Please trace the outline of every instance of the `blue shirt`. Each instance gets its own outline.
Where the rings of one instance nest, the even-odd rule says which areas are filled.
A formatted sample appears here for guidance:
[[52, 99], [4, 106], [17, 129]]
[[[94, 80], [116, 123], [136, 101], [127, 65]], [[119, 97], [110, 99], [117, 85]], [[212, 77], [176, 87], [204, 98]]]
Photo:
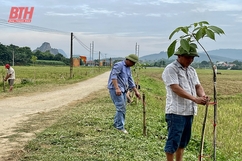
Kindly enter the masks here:
[[119, 87], [122, 92], [126, 92], [129, 88], [134, 88], [135, 86], [135, 84], [133, 80], [130, 67], [126, 66], [125, 61], [121, 61], [116, 63], [115, 63], [111, 71], [108, 82], [108, 89], [115, 89], [114, 84], [113, 86], [112, 80], [115, 79], [117, 80], [118, 84]]

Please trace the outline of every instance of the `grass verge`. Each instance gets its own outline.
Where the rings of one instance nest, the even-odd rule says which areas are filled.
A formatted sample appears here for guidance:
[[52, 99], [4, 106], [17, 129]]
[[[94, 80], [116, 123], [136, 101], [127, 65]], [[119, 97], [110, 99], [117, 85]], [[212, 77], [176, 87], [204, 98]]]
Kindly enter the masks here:
[[[51, 118], [51, 123], [43, 127], [41, 131], [36, 133], [35, 139], [31, 140], [19, 154], [11, 157], [23, 161], [30, 161], [34, 160], [45, 161], [49, 160], [68, 161], [89, 161], [93, 160], [98, 161], [110, 161], [115, 160], [126, 161], [148, 161], [165, 160], [165, 155], [163, 151], [166, 135], [166, 124], [164, 118], [165, 92], [163, 83], [160, 79], [161, 69], [155, 70], [147, 70], [140, 72], [139, 79], [141, 86], [141, 93], [144, 93], [146, 97], [146, 108], [147, 136], [143, 136], [142, 120], [143, 116], [142, 102], [132, 104], [127, 107], [126, 124], [126, 128], [129, 132], [128, 136], [112, 128], [112, 126], [115, 109], [109, 97], [107, 90], [101, 91], [81, 101], [62, 109], [64, 111], [52, 111], [56, 116]], [[241, 87], [225, 89], [229, 81], [229, 87], [233, 87], [242, 78], [238, 76], [239, 71], [235, 72], [225, 71], [218, 79], [219, 84], [218, 91], [219, 110], [218, 108], [217, 160], [222, 161], [235, 161], [242, 160], [241, 155], [241, 125], [239, 120], [241, 113], [240, 107], [241, 103], [240, 94], [238, 94]], [[193, 133], [191, 141], [184, 154], [184, 160], [197, 160], [199, 150], [201, 129], [204, 110], [203, 106], [199, 106], [199, 114], [194, 118]], [[206, 131], [205, 146], [205, 156], [204, 161], [212, 160], [212, 125], [212, 108], [210, 108]], [[210, 94], [212, 89], [211, 80], [207, 78], [212, 76], [207, 70], [199, 70], [198, 73], [206, 91]], [[43, 116], [40, 116], [38, 123], [40, 127], [44, 124]], [[24, 128], [17, 129], [22, 132]], [[28, 124], [26, 129], [30, 129]], [[53, 116], [50, 112], [48, 115]], [[29, 123], [33, 124], [30, 119]]]

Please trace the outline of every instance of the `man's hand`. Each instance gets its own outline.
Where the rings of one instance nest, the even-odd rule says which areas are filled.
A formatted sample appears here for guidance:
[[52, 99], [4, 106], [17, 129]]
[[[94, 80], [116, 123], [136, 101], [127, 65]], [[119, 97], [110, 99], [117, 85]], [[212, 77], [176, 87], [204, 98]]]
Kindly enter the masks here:
[[121, 95], [121, 91], [120, 88], [116, 88], [115, 91], [116, 91], [116, 95], [119, 96]]
[[197, 104], [206, 105], [207, 103], [208, 101], [209, 103], [210, 98], [207, 96], [205, 95], [201, 97], [197, 97], [195, 100], [195, 101]]
[[137, 91], [136, 90], [135, 94], [138, 99], [141, 99], [141, 96], [139, 92]]

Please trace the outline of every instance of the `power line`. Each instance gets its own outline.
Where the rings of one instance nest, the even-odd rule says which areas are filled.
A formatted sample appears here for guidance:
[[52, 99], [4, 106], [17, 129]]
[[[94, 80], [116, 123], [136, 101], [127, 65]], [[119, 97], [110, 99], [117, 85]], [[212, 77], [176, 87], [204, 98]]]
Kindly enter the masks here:
[[[70, 33], [65, 31], [62, 31], [54, 29], [47, 28], [33, 25], [20, 23], [9, 23], [7, 20], [3, 19], [0, 18], [0, 26], [4, 26], [9, 27], [20, 29], [28, 30], [38, 32], [50, 33], [55, 34], [66, 35], [70, 35]], [[76, 35], [75, 37], [73, 34], [73, 38], [75, 38], [80, 45], [89, 52], [90, 52], [90, 48], [86, 45], [79, 39], [78, 39]], [[98, 53], [98, 51], [93, 51], [94, 53]], [[104, 57], [102, 53], [101, 52], [102, 57]]]
[[0, 26], [5, 26], [15, 28], [34, 31], [40, 32], [51, 33], [64, 35], [68, 35], [71, 33], [67, 32], [54, 29], [47, 28], [38, 26], [30, 25], [31, 24], [15, 23], [8, 23], [8, 21], [3, 19], [0, 19]]
[[86, 45], [79, 39], [75, 36], [74, 37], [80, 45], [84, 48], [89, 52], [90, 52], [90, 48]]
[[[91, 52], [91, 50], [94, 50], [89, 48], [94, 47], [92, 46], [90, 47], [86, 45], [78, 38], [76, 38], [78, 37], [74, 35], [74, 39], [76, 39], [79, 44], [85, 49], [89, 52]], [[93, 51], [93, 53], [98, 54], [96, 53], [100, 53], [97, 51]], [[92, 43], [92, 45], [93, 45], [93, 44]], [[101, 52], [101, 54], [102, 54], [102, 53]]]

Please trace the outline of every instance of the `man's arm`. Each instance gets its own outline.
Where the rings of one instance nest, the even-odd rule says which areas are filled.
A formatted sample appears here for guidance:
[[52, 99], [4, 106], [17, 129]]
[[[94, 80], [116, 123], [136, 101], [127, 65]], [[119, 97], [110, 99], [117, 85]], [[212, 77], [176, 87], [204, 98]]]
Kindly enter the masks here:
[[205, 93], [203, 88], [201, 84], [199, 84], [195, 86], [197, 95], [200, 97], [203, 96], [205, 96]]
[[[195, 97], [192, 95], [188, 93], [177, 84], [174, 84], [170, 85], [170, 86], [173, 92], [177, 94], [179, 96], [183, 98], [188, 99], [198, 104], [200, 104], [205, 105], [207, 101], [207, 97], [205, 96], [204, 90], [202, 94], [203, 87], [202, 90], [199, 86], [199, 94], [198, 96], [200, 97]], [[204, 95], [202, 95], [203, 93]]]
[[118, 95], [121, 95], [121, 91], [118, 85], [117, 79], [112, 79], [112, 82], [115, 88], [116, 94], [116, 95], [120, 96]]
[[7, 73], [5, 79], [4, 78], [5, 81], [12, 75]]
[[134, 91], [137, 98], [141, 99], [141, 96], [136, 87], [134, 87], [133, 90]]

